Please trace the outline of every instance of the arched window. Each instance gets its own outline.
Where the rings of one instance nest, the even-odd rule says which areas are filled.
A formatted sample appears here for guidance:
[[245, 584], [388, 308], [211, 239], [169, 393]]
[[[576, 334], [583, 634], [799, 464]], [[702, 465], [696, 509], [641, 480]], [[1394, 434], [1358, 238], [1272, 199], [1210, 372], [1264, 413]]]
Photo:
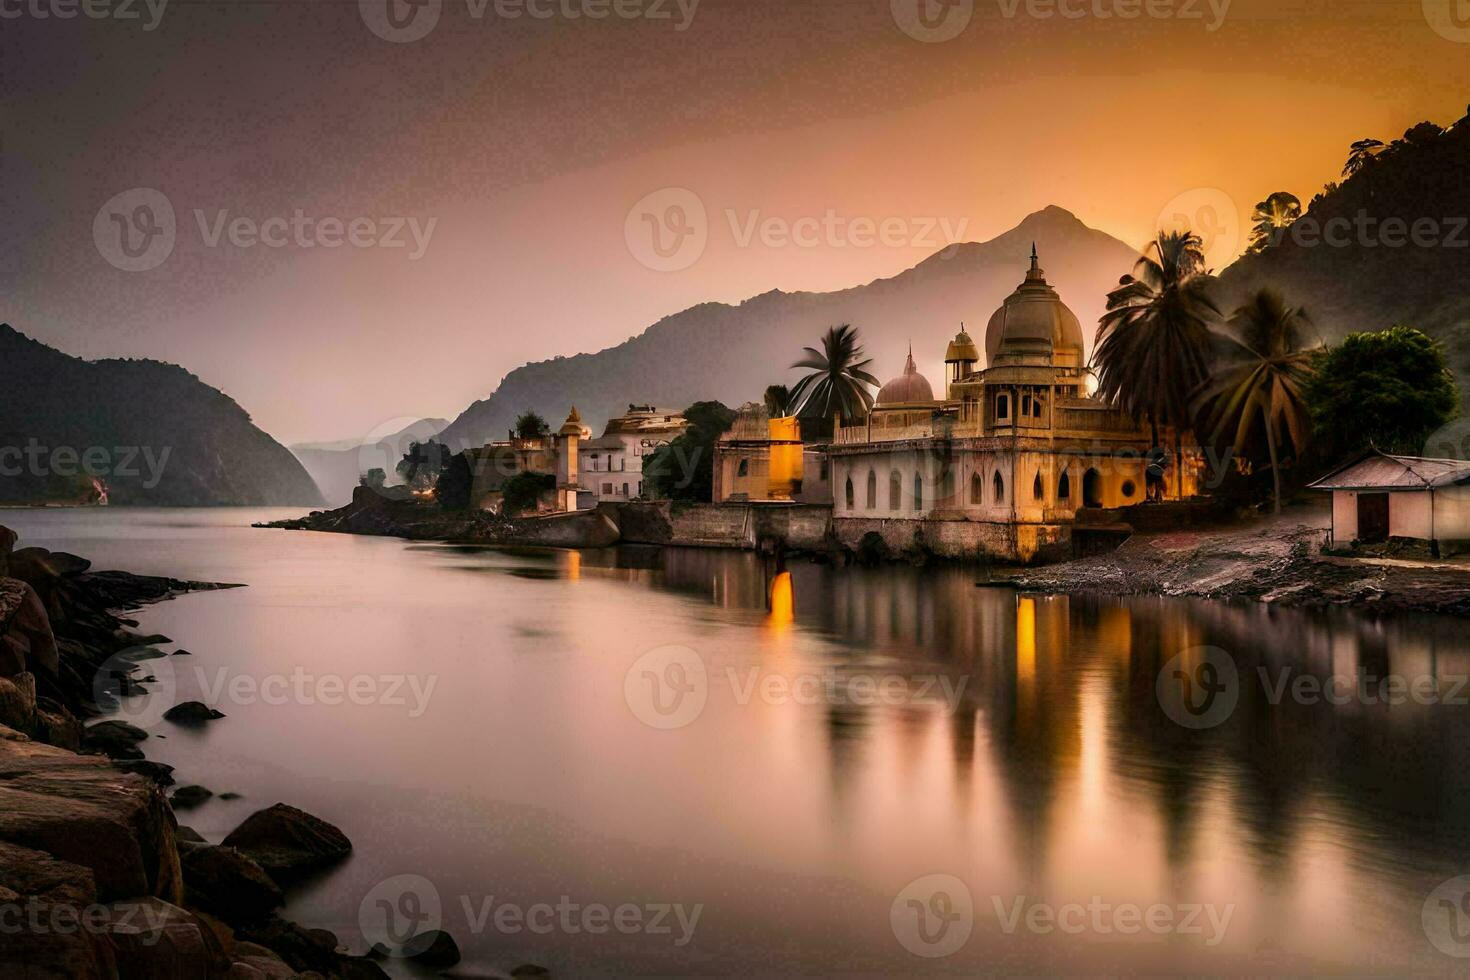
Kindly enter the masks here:
[[846, 479], [845, 488], [845, 502], [848, 509], [854, 508], [854, 486], [850, 476]]
[[973, 505], [979, 505], [983, 504], [982, 488], [983, 486], [981, 478], [978, 473], [973, 473], [970, 483], [970, 503]]
[[913, 483], [914, 499], [914, 510], [922, 510], [923, 506], [923, 496], [922, 477], [920, 472], [915, 472]]
[[890, 475], [889, 486], [889, 509], [892, 511], [898, 511], [901, 505], [902, 479], [899, 470], [893, 470]]
[[1005, 501], [1005, 490], [1003, 477], [999, 471], [996, 471], [993, 477], [993, 499], [996, 504], [1003, 504]]
[[737, 473], [737, 477], [744, 477], [748, 475], [749, 469], [749, 463], [748, 459], [741, 459], [738, 464]]
[[1057, 494], [1059, 502], [1069, 502], [1071, 497], [1070, 480], [1068, 472], [1064, 470], [1059, 478]]
[[1035, 477], [1033, 483], [1033, 499], [1042, 501], [1044, 493], [1042, 481], [1039, 471]]
[[954, 495], [954, 475], [952, 470], [946, 469], [942, 475], [939, 497], [937, 502], [947, 506], [952, 506]]
[[1083, 479], [1083, 501], [1085, 507], [1099, 507], [1103, 506], [1102, 487], [1102, 477], [1096, 469], [1088, 469], [1085, 473]]
[[876, 473], [871, 467], [867, 476], [866, 487], [866, 506], [868, 510], [876, 510], [878, 505], [877, 502], [877, 486]]

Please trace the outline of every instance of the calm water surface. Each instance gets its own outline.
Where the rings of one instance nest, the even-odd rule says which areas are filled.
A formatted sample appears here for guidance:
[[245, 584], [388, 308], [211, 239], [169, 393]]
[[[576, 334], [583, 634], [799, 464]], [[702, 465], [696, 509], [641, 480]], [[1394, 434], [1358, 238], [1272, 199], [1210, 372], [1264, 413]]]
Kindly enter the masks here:
[[[1470, 871], [1470, 706], [1279, 700], [1249, 679], [1223, 722], [1197, 731], [1172, 722], [1155, 695], [1159, 670], [1180, 652], [1207, 645], [1230, 651], [1242, 675], [1439, 677], [1470, 675], [1470, 632], [1462, 622], [1425, 618], [1391, 621], [1176, 600], [1043, 597], [977, 587], [965, 569], [835, 569], [798, 563], [781, 570], [749, 554], [701, 551], [521, 552], [418, 545], [389, 540], [248, 528], [264, 511], [0, 511], [27, 543], [80, 553], [103, 567], [249, 585], [150, 606], [141, 628], [166, 633], [195, 656], [169, 659], [179, 696], [213, 699], [229, 716], [198, 735], [158, 722], [146, 749], [187, 781], [243, 795], [180, 815], [213, 841], [258, 807], [288, 801], [341, 825], [357, 846], [351, 861], [295, 894], [288, 913], [362, 948], [359, 914], [395, 875], [422, 875], [433, 887], [409, 913], [437, 897], [444, 925], [465, 949], [467, 974], [534, 961], [564, 974], [1302, 972], [1450, 975], [1466, 969], [1425, 938], [1425, 901], [1441, 882]], [[688, 943], [671, 913], [672, 933], [537, 933], [474, 923], [488, 905], [703, 906]], [[1009, 920], [1035, 907], [1160, 905], [1193, 928], [1151, 931], [1119, 916], [1072, 913], [1069, 932]], [[346, 704], [324, 678], [370, 686], [378, 703]], [[308, 694], [269, 687], [296, 676]], [[927, 876], [947, 875], [936, 905]]]

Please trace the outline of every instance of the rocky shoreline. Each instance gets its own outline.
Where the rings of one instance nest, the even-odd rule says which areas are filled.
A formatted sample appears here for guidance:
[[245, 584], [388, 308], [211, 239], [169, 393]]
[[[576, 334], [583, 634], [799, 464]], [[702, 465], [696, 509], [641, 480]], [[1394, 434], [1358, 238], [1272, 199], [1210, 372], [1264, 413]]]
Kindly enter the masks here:
[[[313, 977], [369, 980], [388, 976], [377, 962], [385, 951], [353, 956], [330, 931], [303, 928], [277, 914], [291, 888], [306, 874], [341, 863], [353, 849], [346, 835], [325, 821], [282, 803], [257, 811], [216, 845], [179, 823], [165, 789], [174, 782], [171, 767], [147, 761], [138, 747], [148, 734], [120, 719], [85, 724], [107, 707], [108, 698], [147, 690], [146, 663], [169, 638], [135, 633], [136, 622], [118, 613], [188, 592], [229, 586], [92, 570], [85, 558], [36, 548], [16, 549], [16, 534], [0, 526], [0, 975], [33, 978], [174, 978], [192, 980]], [[408, 952], [437, 956], [441, 967], [459, 959], [451, 938], [438, 933], [407, 943]], [[206, 706], [186, 701], [165, 715], [175, 724], [200, 724], [222, 716]]]
[[1029, 591], [1105, 595], [1156, 595], [1223, 600], [1249, 600], [1289, 607], [1347, 607], [1374, 615], [1417, 613], [1470, 616], [1470, 563], [1397, 562], [1327, 556], [1319, 552], [1327, 530], [1323, 513], [1298, 508], [1280, 518], [1132, 536], [1114, 551], [1055, 565], [1000, 574], [992, 578]]

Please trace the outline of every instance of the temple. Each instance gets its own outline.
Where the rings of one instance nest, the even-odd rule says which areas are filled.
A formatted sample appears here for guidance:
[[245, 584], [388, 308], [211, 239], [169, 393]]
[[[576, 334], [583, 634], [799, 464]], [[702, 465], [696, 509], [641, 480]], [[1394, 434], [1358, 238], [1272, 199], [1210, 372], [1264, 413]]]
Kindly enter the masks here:
[[1033, 245], [1030, 267], [1023, 281], [990, 318], [984, 337], [985, 368], [979, 371], [980, 353], [964, 326], [947, 347], [943, 396], [938, 398], [910, 354], [901, 373], [882, 387], [867, 418], [839, 426], [830, 448], [834, 527], [841, 541], [853, 547], [869, 534], [878, 534], [889, 548], [903, 550], [919, 545], [945, 555], [1025, 561], [1070, 548], [1071, 529], [1083, 509], [1105, 511], [1146, 501], [1193, 496], [1200, 467], [1198, 451], [1185, 451], [1182, 463], [1154, 450], [1149, 430], [1092, 395], [1095, 381], [1085, 364], [1081, 323], [1046, 280]]

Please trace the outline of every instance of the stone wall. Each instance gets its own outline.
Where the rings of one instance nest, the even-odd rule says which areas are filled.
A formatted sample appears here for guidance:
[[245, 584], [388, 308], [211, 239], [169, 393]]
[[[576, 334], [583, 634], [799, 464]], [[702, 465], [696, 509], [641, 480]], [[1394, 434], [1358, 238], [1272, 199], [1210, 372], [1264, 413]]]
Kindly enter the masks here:
[[927, 552], [954, 560], [1019, 562], [1026, 563], [1071, 558], [1070, 528], [1066, 525], [1018, 524], [960, 519], [868, 518], [840, 518], [833, 521], [836, 538], [844, 547], [857, 551], [866, 534], [877, 533], [890, 554]]
[[659, 501], [600, 505], [598, 512], [606, 514], [618, 528], [623, 542], [649, 544], [752, 549], [767, 541], [776, 541], [791, 549], [816, 550], [828, 542], [832, 508], [824, 505], [741, 503], [720, 504]]

